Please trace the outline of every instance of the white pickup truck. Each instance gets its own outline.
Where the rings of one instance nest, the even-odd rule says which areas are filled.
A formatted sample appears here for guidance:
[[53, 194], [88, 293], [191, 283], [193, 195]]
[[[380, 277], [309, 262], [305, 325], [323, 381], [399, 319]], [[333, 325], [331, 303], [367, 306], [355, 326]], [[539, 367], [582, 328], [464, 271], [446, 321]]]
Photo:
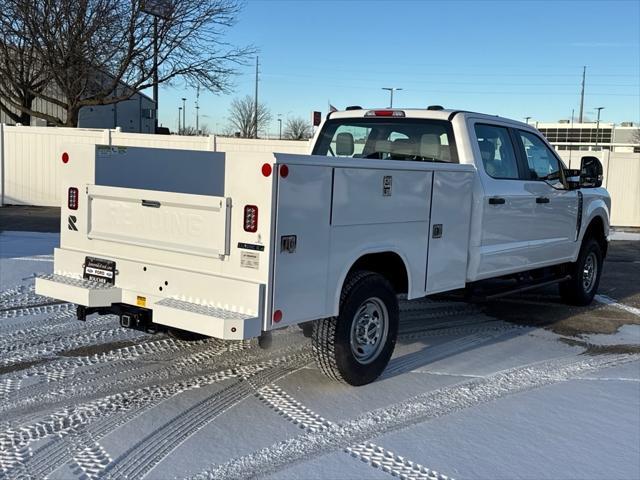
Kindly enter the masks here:
[[72, 145], [62, 154], [64, 195], [61, 246], [55, 250], [54, 274], [36, 279], [37, 293], [78, 304], [78, 318], [97, 312], [119, 314], [122, 327], [195, 333], [225, 339], [268, 338], [269, 331], [298, 323], [312, 339], [317, 364], [328, 376], [358, 386], [372, 381], [384, 370], [393, 351], [398, 331], [398, 293], [410, 299], [456, 290], [484, 298], [558, 282], [562, 297], [573, 304], [588, 304], [596, 293], [608, 244], [610, 199], [602, 184], [602, 166], [596, 157], [583, 157], [581, 170], [567, 170], [553, 148], [529, 125], [495, 116], [440, 108], [367, 110], [356, 107], [330, 114], [316, 134], [311, 155], [245, 152], [223, 153], [84, 145]]

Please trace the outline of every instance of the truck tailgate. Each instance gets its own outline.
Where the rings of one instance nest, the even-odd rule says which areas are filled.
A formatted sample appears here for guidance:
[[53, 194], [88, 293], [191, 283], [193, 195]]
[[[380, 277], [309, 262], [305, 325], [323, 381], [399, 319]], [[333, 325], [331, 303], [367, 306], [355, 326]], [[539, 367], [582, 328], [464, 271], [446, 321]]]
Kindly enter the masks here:
[[94, 240], [101, 240], [156, 249], [213, 257], [229, 254], [230, 244], [230, 228], [231, 198], [223, 197], [93, 185], [88, 185], [87, 190], [89, 203], [87, 229], [87, 238]]

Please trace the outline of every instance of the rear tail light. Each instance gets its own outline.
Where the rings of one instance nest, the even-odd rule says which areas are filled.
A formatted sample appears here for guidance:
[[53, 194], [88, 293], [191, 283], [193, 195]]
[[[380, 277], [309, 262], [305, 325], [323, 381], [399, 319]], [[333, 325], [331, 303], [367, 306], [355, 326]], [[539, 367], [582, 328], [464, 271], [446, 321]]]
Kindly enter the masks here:
[[71, 186], [68, 190], [68, 208], [71, 210], [77, 210], [78, 208], [78, 199], [79, 193], [78, 188], [72, 187]]
[[398, 110], [390, 110], [371, 110], [366, 113], [364, 117], [405, 117], [405, 112]]
[[254, 205], [246, 205], [244, 208], [244, 231], [252, 233], [256, 232], [258, 228], [258, 207]]

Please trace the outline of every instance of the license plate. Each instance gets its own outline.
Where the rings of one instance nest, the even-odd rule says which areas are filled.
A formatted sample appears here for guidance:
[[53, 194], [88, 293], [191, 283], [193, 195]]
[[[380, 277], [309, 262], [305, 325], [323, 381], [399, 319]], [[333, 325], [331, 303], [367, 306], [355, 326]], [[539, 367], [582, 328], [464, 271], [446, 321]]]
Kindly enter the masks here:
[[83, 278], [93, 281], [108, 284], [114, 284], [115, 280], [116, 265], [115, 261], [89, 257], [86, 257], [84, 267]]

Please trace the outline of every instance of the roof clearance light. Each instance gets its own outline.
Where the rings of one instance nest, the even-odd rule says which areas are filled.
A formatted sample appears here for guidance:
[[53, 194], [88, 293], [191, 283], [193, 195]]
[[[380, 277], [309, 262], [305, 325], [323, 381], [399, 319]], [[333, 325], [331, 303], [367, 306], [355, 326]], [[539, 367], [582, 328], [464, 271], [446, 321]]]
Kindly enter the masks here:
[[390, 110], [371, 110], [366, 113], [364, 117], [405, 117], [405, 112], [398, 110]]

